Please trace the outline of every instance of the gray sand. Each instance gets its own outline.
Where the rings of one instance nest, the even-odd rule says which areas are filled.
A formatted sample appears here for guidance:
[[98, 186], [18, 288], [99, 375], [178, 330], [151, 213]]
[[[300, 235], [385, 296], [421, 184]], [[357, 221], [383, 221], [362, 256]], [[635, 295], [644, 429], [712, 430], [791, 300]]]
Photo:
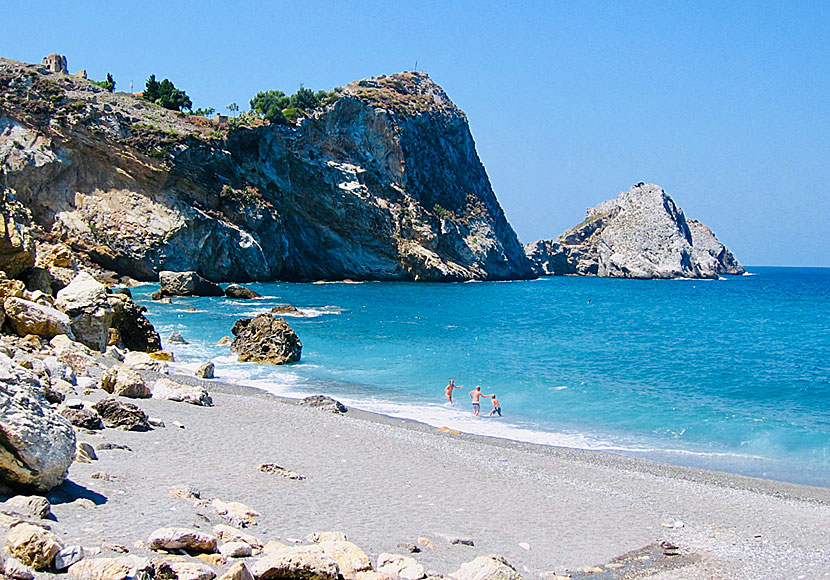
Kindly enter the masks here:
[[[428, 426], [350, 409], [346, 415], [330, 414], [250, 389], [204, 380], [216, 403], [212, 409], [158, 400], [134, 401], [167, 426], [143, 433], [106, 430], [97, 435], [80, 433], [80, 441], [123, 443], [133, 450], [99, 450], [99, 461], [71, 466], [69, 492], [88, 495], [100, 506], [81, 500], [52, 506], [57, 521], [52, 524], [66, 544], [121, 544], [140, 556], [148, 553], [134, 545], [160, 526], [199, 527], [207, 531], [221, 519], [208, 508], [167, 495], [172, 487], [192, 486], [204, 497], [241, 502], [261, 513], [257, 525], [245, 530], [263, 539], [288, 543], [317, 531], [342, 530], [374, 559], [382, 552], [402, 552], [395, 544], [428, 536], [438, 548], [413, 555], [431, 572], [446, 575], [476, 556], [497, 553], [506, 557], [527, 579], [545, 572], [562, 573], [605, 564], [616, 557], [666, 539], [679, 546], [681, 556], [643, 559], [638, 573], [606, 572], [591, 578], [830, 578], [830, 490], [675, 467], [602, 453], [550, 447], [463, 434], [442, 433]], [[276, 463], [307, 478], [299, 482], [258, 471], [261, 463]], [[452, 545], [439, 534], [470, 537], [476, 545]], [[110, 482], [89, 477], [100, 470], [113, 476]], [[172, 377], [192, 383], [197, 379]]]

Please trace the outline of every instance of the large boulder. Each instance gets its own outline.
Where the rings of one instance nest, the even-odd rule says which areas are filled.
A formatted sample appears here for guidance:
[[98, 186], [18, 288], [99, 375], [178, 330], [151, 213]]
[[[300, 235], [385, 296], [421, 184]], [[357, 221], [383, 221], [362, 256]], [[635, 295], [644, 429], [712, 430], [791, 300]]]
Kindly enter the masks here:
[[47, 491], [63, 482], [74, 457], [76, 440], [75, 433], [70, 423], [51, 409], [43, 395], [44, 390], [34, 374], [13, 362], [7, 355], [0, 353], [0, 454], [0, 483], [12, 487], [22, 487], [42, 491]]
[[224, 292], [218, 285], [203, 278], [194, 271], [181, 272], [163, 271], [159, 273], [160, 291], [162, 295], [169, 296], [223, 296]]
[[235, 337], [231, 346], [231, 351], [237, 353], [239, 362], [267, 362], [275, 364], [282, 364], [299, 361], [302, 349], [302, 344], [294, 331], [283, 318], [276, 318], [269, 313], [257, 315], [254, 319], [249, 318], [239, 319], [232, 328], [232, 333]]
[[107, 288], [86, 272], [80, 272], [67, 286], [58, 292], [56, 300], [56, 307], [65, 312], [71, 318], [71, 327], [76, 339], [92, 349], [103, 352], [106, 348], [113, 316], [113, 311], [107, 298]]
[[27, 208], [13, 198], [9, 190], [3, 189], [0, 192], [0, 270], [4, 271], [10, 277], [14, 277], [35, 264], [35, 245], [31, 235], [32, 216]]
[[117, 333], [117, 343], [121, 346], [132, 351], [153, 352], [161, 349], [161, 342], [160, 337], [149, 320], [143, 315], [147, 308], [137, 305], [128, 295], [117, 292], [107, 297], [113, 312], [112, 327]]
[[523, 580], [523, 578], [509, 562], [503, 557], [499, 555], [490, 555], [488, 556], [480, 556], [469, 562], [462, 564], [459, 570], [449, 575], [456, 580]]
[[250, 572], [258, 580], [269, 580], [289, 578], [299, 580], [336, 580], [340, 574], [337, 563], [333, 558], [325, 554], [317, 545], [312, 546], [306, 546], [288, 547], [278, 550], [255, 561], [250, 566]]
[[50, 345], [54, 352], [58, 363], [64, 365], [70, 369], [72, 374], [78, 377], [88, 376], [97, 369], [103, 368], [102, 366], [89, 348], [82, 343], [72, 340], [67, 335], [58, 335], [51, 339]]
[[101, 377], [101, 388], [105, 391], [118, 396], [122, 396], [130, 398], [149, 398], [151, 395], [151, 390], [146, 384], [140, 373], [124, 365], [121, 365], [105, 370]]
[[73, 337], [73, 333], [70, 327], [70, 318], [64, 313], [56, 309], [23, 299], [12, 296], [5, 299], [3, 306], [9, 326], [20, 336], [31, 334], [47, 338], [51, 338], [63, 334]]

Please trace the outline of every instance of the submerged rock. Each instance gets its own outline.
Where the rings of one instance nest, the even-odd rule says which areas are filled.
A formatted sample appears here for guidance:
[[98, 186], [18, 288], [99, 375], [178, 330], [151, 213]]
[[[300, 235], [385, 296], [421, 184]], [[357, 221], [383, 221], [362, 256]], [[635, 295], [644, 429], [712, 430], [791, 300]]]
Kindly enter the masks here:
[[234, 299], [252, 299], [261, 297], [261, 295], [250, 289], [237, 284], [231, 284], [224, 291], [226, 297]]
[[586, 218], [582, 223], [561, 235], [555, 240], [542, 240], [526, 245], [525, 250], [538, 275], [580, 275], [627, 278], [716, 278], [722, 274], [743, 274], [744, 270], [728, 249], [716, 239], [710, 229], [693, 220], [687, 220], [683, 212], [659, 185], [640, 183], [615, 198], [588, 209]]
[[246, 318], [237, 320], [232, 329], [234, 337], [231, 347], [231, 351], [237, 353], [239, 362], [267, 362], [275, 364], [282, 364], [300, 361], [302, 345], [297, 335], [284, 319], [275, 317], [270, 314], [261, 314], [252, 319]]

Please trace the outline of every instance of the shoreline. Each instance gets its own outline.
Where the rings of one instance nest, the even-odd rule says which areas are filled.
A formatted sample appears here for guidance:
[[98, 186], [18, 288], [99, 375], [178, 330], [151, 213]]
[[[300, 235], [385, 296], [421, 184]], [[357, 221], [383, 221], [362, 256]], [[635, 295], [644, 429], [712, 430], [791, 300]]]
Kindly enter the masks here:
[[[602, 450], [571, 447], [513, 439], [506, 437], [461, 431], [454, 436], [474, 441], [479, 438], [494, 446], [523, 448], [540, 453], [548, 453], [559, 458], [687, 480], [692, 482], [718, 485], [788, 499], [811, 502], [830, 506], [830, 488], [767, 478], [748, 476], [731, 472], [692, 467]], [[260, 396], [270, 397], [285, 404], [298, 405], [301, 399], [273, 393], [262, 388], [237, 384], [223, 379], [205, 380], [182, 374], [170, 374], [179, 382], [198, 384], [220, 392], [244, 395], [247, 389]], [[437, 426], [408, 417], [398, 417], [349, 405], [348, 412], [364, 420], [386, 425], [391, 425], [421, 433], [434, 431], [445, 426]]]
[[[247, 531], [261, 538], [295, 545], [314, 532], [342, 531], [375, 562], [381, 553], [404, 553], [415, 558], [430, 575], [446, 576], [479, 555], [502, 554], [527, 580], [568, 574], [572, 579], [594, 577], [598, 566], [608, 575], [599, 578], [631, 578], [623, 573], [638, 569], [638, 578], [771, 578], [818, 577], [830, 568], [830, 554], [822, 548], [830, 543], [830, 490], [674, 466], [602, 452], [556, 447], [464, 433], [445, 433], [425, 424], [352, 408], [340, 416], [258, 389], [171, 373], [171, 381], [205, 386], [215, 401], [212, 408], [149, 398], [133, 401], [167, 426], [144, 433], [113, 430], [79, 434], [79, 441], [127, 445], [131, 450], [104, 450], [93, 463], [74, 463], [69, 472], [70, 485], [52, 493], [55, 527], [69, 545], [121, 547], [138, 556], [152, 556], [141, 543], [159, 527], [188, 527], [208, 531], [222, 521], [206, 504], [169, 496], [172, 489], [195, 489], [203, 500], [239, 501], [261, 514]], [[294, 481], [258, 470], [258, 465], [275, 463], [304, 477]], [[402, 542], [413, 544], [427, 537], [436, 548], [409, 555], [398, 546]], [[666, 555], [660, 542], [678, 546], [677, 555]], [[469, 539], [474, 545], [450, 544], [451, 537]], [[142, 371], [150, 385], [160, 374]], [[106, 394], [96, 390], [86, 398], [100, 399]], [[92, 475], [104, 471], [109, 481]]]

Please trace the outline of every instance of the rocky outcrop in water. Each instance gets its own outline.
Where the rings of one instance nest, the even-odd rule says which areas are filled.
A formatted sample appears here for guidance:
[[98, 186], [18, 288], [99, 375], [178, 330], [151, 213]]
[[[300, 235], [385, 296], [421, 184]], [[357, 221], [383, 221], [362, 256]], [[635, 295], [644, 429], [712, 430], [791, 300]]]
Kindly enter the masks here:
[[715, 278], [724, 274], [744, 274], [744, 269], [728, 249], [720, 243], [709, 228], [694, 220], [687, 220], [683, 212], [661, 187], [653, 184], [639, 183], [615, 199], [604, 202], [588, 210], [586, 218], [582, 223], [561, 235], [555, 240], [542, 240], [526, 245], [525, 250], [538, 275], [579, 275], [627, 278]]
[[256, 122], [233, 128], [198, 117], [178, 114], [125, 94], [110, 93], [83, 79], [0, 58], [0, 166], [5, 172], [2, 185], [30, 209], [39, 229], [105, 268], [143, 280], [155, 280], [161, 270], [196, 271], [211, 281], [357, 279], [444, 281], [529, 278], [535, 275], [494, 194], [475, 148], [466, 117], [425, 73], [403, 73], [348, 84], [337, 100], [290, 127]]
[[237, 354], [239, 362], [267, 362], [275, 364], [282, 364], [300, 361], [302, 349], [302, 344], [294, 331], [283, 318], [277, 318], [268, 312], [252, 318], [238, 319], [231, 330], [234, 337], [230, 350]]

